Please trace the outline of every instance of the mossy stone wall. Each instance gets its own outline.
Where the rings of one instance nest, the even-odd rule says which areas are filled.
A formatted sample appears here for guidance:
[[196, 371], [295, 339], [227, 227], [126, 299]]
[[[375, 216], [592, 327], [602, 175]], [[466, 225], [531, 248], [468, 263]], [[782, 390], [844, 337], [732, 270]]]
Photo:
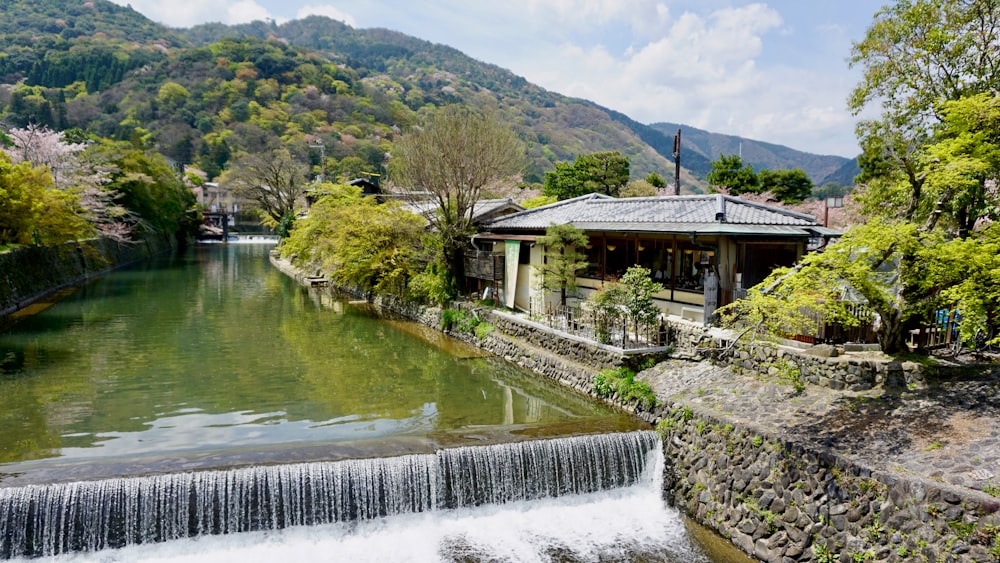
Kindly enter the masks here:
[[172, 248], [169, 238], [152, 237], [142, 241], [125, 244], [102, 238], [70, 243], [56, 247], [24, 247], [0, 253], [0, 317], [8, 315], [59, 290], [76, 285], [125, 264], [146, 258]]

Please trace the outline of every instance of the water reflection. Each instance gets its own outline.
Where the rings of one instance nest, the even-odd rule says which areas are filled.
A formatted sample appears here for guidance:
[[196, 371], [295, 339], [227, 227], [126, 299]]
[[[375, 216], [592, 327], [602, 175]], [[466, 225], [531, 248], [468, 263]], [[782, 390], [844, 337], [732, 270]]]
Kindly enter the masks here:
[[378, 320], [368, 310], [330, 294], [302, 289], [268, 265], [265, 245], [209, 246], [157, 260], [94, 281], [37, 314], [16, 319], [0, 332], [0, 460], [0, 474], [39, 466], [30, 460], [68, 461], [152, 456], [219, 455], [226, 451], [269, 450], [357, 440], [410, 440], [424, 447], [473, 441], [636, 428], [634, 420], [596, 403], [412, 323]]

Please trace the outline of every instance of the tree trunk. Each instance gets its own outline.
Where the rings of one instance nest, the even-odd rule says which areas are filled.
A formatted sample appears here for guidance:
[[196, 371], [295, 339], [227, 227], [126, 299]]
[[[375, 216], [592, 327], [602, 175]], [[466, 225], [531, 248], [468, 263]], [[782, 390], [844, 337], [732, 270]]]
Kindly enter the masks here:
[[905, 337], [906, 333], [901, 316], [898, 312], [893, 312], [893, 315], [881, 315], [881, 323], [877, 332], [877, 337], [881, 348], [884, 353], [892, 355], [907, 352], [909, 351]]
[[451, 290], [459, 294], [463, 292], [465, 288], [464, 271], [464, 263], [463, 248], [458, 244], [453, 241], [446, 241], [443, 248], [444, 260], [448, 268], [448, 280], [452, 287]]

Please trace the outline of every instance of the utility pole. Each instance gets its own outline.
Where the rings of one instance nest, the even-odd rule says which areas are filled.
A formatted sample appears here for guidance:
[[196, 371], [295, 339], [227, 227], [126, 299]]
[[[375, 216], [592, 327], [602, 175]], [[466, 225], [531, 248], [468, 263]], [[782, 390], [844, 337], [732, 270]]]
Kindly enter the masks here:
[[675, 162], [675, 176], [674, 195], [679, 197], [680, 193], [681, 149], [681, 129], [679, 128], [675, 137], [674, 136], [673, 155]]

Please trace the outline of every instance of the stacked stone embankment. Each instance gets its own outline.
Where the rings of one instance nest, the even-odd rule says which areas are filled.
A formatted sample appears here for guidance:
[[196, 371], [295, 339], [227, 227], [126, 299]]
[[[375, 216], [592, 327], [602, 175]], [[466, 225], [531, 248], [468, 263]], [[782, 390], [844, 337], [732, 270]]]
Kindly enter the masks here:
[[55, 247], [25, 247], [0, 253], [0, 317], [6, 316], [56, 292], [82, 283], [87, 280], [126, 264], [147, 258], [170, 249], [172, 244], [169, 239], [151, 238], [133, 243], [120, 243], [106, 238], [99, 238], [70, 243]]
[[[804, 349], [794, 345], [732, 346], [730, 334], [671, 318], [668, 334], [673, 357], [637, 375], [654, 388], [660, 404], [651, 409], [609, 400], [661, 429], [668, 466], [664, 490], [676, 506], [763, 562], [931, 561], [1000, 561], [1000, 472], [1000, 378], [985, 372], [971, 377], [961, 370], [876, 357], [871, 354], [841, 354], [825, 348]], [[476, 312], [495, 329], [484, 337], [457, 332], [453, 335], [568, 386], [593, 395], [593, 380], [602, 368], [641, 364], [642, 358], [550, 330], [515, 315], [483, 309]], [[375, 302], [434, 328], [441, 328], [441, 310], [375, 298]]]

